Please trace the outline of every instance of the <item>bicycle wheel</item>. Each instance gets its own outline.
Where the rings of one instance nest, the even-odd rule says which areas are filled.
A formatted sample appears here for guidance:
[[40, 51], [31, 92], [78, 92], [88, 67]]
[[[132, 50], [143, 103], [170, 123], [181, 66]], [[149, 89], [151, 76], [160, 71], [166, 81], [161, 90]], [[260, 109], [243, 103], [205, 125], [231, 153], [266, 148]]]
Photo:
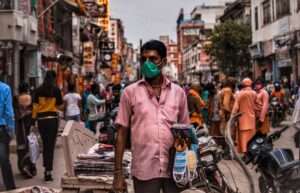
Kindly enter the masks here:
[[236, 191], [234, 191], [234, 189], [226, 179], [225, 176], [219, 168], [218, 169], [215, 174], [214, 179], [214, 184], [219, 187], [221, 188], [224, 193], [236, 193]]
[[203, 191], [206, 193], [225, 193], [220, 188], [214, 185], [210, 185], [207, 187], [203, 187], [199, 189]]

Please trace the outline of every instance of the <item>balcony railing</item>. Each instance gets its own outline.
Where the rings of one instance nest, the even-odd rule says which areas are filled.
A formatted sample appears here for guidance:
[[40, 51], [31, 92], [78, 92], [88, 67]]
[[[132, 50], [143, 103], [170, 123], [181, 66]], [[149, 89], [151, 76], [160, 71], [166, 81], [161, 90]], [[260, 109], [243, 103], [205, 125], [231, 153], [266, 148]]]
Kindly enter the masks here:
[[15, 9], [14, 0], [0, 0], [0, 10], [10, 10]]

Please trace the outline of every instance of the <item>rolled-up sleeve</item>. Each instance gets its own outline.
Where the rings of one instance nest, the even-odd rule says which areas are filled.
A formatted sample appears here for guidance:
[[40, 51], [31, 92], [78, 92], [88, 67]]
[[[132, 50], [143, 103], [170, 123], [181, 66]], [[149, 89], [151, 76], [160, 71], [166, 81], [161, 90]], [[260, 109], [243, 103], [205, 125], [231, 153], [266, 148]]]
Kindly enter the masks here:
[[119, 109], [117, 117], [115, 123], [117, 125], [127, 128], [130, 126], [130, 118], [132, 114], [132, 109], [130, 100], [130, 96], [128, 90], [125, 89], [121, 97], [119, 105]]
[[190, 124], [189, 115], [187, 99], [186, 94], [183, 92], [181, 92], [181, 94], [179, 110], [178, 122], [182, 124]]

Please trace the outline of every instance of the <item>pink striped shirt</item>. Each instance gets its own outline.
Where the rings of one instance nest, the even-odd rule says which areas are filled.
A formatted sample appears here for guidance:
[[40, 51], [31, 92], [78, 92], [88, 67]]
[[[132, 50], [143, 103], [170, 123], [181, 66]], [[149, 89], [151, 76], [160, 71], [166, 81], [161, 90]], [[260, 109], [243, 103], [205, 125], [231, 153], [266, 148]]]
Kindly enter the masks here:
[[159, 101], [156, 99], [154, 92], [150, 86], [145, 80], [141, 80], [127, 87], [124, 91], [120, 101], [119, 110], [116, 120], [116, 124], [131, 129], [131, 147], [133, 159], [132, 162], [132, 175], [141, 180], [147, 180], [164, 177], [169, 177], [168, 165], [169, 161], [169, 150], [173, 144], [174, 139], [170, 129], [174, 123], [180, 123], [189, 124], [189, 116], [186, 96], [184, 90], [179, 86], [170, 82], [166, 77], [163, 86], [162, 84], [161, 95]]

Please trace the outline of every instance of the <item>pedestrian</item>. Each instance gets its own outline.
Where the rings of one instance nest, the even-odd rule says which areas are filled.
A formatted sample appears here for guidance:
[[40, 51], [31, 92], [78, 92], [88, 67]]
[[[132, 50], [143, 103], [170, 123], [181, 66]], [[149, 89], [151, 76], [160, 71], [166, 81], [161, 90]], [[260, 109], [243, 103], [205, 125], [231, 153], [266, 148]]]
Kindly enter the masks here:
[[15, 105], [16, 134], [17, 149], [18, 163], [18, 167], [22, 175], [23, 175], [28, 178], [31, 178], [36, 175], [36, 167], [35, 165], [30, 158], [29, 149], [28, 135], [30, 134], [32, 122], [32, 98], [30, 94], [30, 88], [28, 84], [26, 83], [21, 83], [19, 87], [19, 94], [16, 101]]
[[116, 154], [115, 164], [114, 183], [113, 187], [115, 192], [122, 192], [125, 188], [125, 184], [122, 167], [122, 159], [124, 152], [128, 135], [131, 133], [131, 147], [133, 159], [132, 162], [132, 173], [135, 193], [161, 193], [176, 193], [181, 191], [170, 177], [169, 164], [169, 151], [175, 142], [171, 130], [172, 125], [176, 123], [189, 124], [189, 118], [187, 100], [184, 90], [179, 86], [173, 83], [162, 74], [161, 70], [167, 62], [167, 50], [165, 46], [161, 41], [153, 40], [144, 44], [141, 49], [142, 57], [142, 69], [143, 79], [126, 87], [121, 97], [118, 114], [116, 120], [118, 135], [117, 133], [115, 156]]
[[195, 128], [199, 128], [204, 126], [204, 120], [202, 114], [202, 108], [204, 108], [206, 104], [200, 95], [200, 85], [195, 83], [193, 83], [190, 88], [187, 97], [188, 105], [188, 109], [189, 111], [191, 124], [193, 124]]
[[104, 117], [104, 113], [100, 111], [99, 105], [105, 105], [105, 100], [102, 100], [98, 97], [100, 97], [100, 88], [98, 84], [97, 83], [93, 83], [91, 86], [91, 92], [87, 98], [87, 105], [89, 114], [88, 115], [89, 125], [89, 129], [95, 133], [97, 133], [96, 128], [97, 127], [97, 123]]
[[279, 81], [275, 81], [274, 84], [274, 89], [271, 94], [271, 98], [276, 98], [278, 101], [282, 106], [283, 108], [285, 105], [285, 94], [284, 90], [283, 90], [280, 82]]
[[268, 111], [269, 107], [269, 95], [267, 91], [265, 90], [263, 81], [259, 79], [255, 81], [255, 89], [257, 93], [256, 107], [257, 125], [257, 130], [262, 134], [266, 135], [268, 134], [270, 130], [269, 115]]
[[77, 93], [76, 93], [75, 89], [75, 85], [73, 84], [68, 84], [68, 92], [63, 98], [63, 99], [65, 103], [64, 108], [65, 106], [65, 116], [67, 121], [72, 120], [79, 122], [80, 120], [80, 109], [79, 105], [81, 100], [81, 96]]
[[220, 130], [223, 135], [224, 135], [225, 131], [224, 133], [228, 120], [229, 121], [233, 106], [235, 98], [234, 95], [234, 80], [229, 78], [227, 79], [226, 79], [222, 82], [222, 86], [221, 90], [219, 94], [220, 106], [220, 119], [221, 117]]
[[89, 112], [87, 103], [87, 99], [91, 92], [91, 90], [90, 85], [87, 85], [82, 95], [82, 104], [83, 118], [85, 122], [85, 128], [91, 129], [90, 128], [90, 126], [88, 116]]
[[113, 109], [112, 106], [112, 100], [113, 96], [112, 91], [112, 87], [111, 85], [107, 85], [106, 88], [105, 96], [106, 104], [106, 108], [109, 112], [110, 111]]
[[210, 89], [210, 95], [209, 111], [210, 123], [210, 129], [209, 129], [211, 137], [212, 136], [220, 136], [222, 135], [220, 129], [221, 120], [220, 113], [220, 94], [216, 88], [212, 85], [211, 85], [212, 86]]
[[6, 190], [11, 190], [16, 188], [15, 185], [12, 168], [11, 165], [9, 158], [10, 151], [9, 149], [9, 145], [12, 138], [15, 133], [15, 129], [14, 114], [13, 105], [12, 101], [13, 101], [10, 87], [6, 84], [4, 82], [0, 81], [0, 163], [3, 180]]
[[206, 84], [202, 86], [200, 86], [204, 89], [201, 92], [201, 97], [205, 103], [205, 106], [201, 109], [201, 113], [203, 117], [205, 123], [208, 124], [208, 111], [209, 97], [210, 93], [209, 92], [209, 86], [210, 85]]
[[252, 80], [248, 78], [245, 78], [242, 82], [243, 88], [239, 93], [237, 96], [233, 107], [232, 114], [235, 114], [239, 112], [242, 113], [239, 119], [238, 126], [236, 133], [237, 133], [237, 138], [238, 152], [241, 153], [246, 153], [247, 151], [247, 145], [248, 143], [253, 137], [256, 133], [256, 122], [255, 109], [255, 105], [257, 98], [256, 92], [252, 89]]
[[59, 117], [58, 113], [59, 109], [62, 109], [63, 101], [60, 89], [56, 85], [56, 73], [50, 70], [46, 72], [46, 76], [42, 85], [36, 89], [33, 99], [33, 111], [32, 115], [33, 119], [36, 119], [39, 132], [41, 136], [43, 147], [43, 165], [45, 169], [44, 176], [44, 181], [53, 181], [52, 173], [55, 147], [58, 130], [59, 124]]

